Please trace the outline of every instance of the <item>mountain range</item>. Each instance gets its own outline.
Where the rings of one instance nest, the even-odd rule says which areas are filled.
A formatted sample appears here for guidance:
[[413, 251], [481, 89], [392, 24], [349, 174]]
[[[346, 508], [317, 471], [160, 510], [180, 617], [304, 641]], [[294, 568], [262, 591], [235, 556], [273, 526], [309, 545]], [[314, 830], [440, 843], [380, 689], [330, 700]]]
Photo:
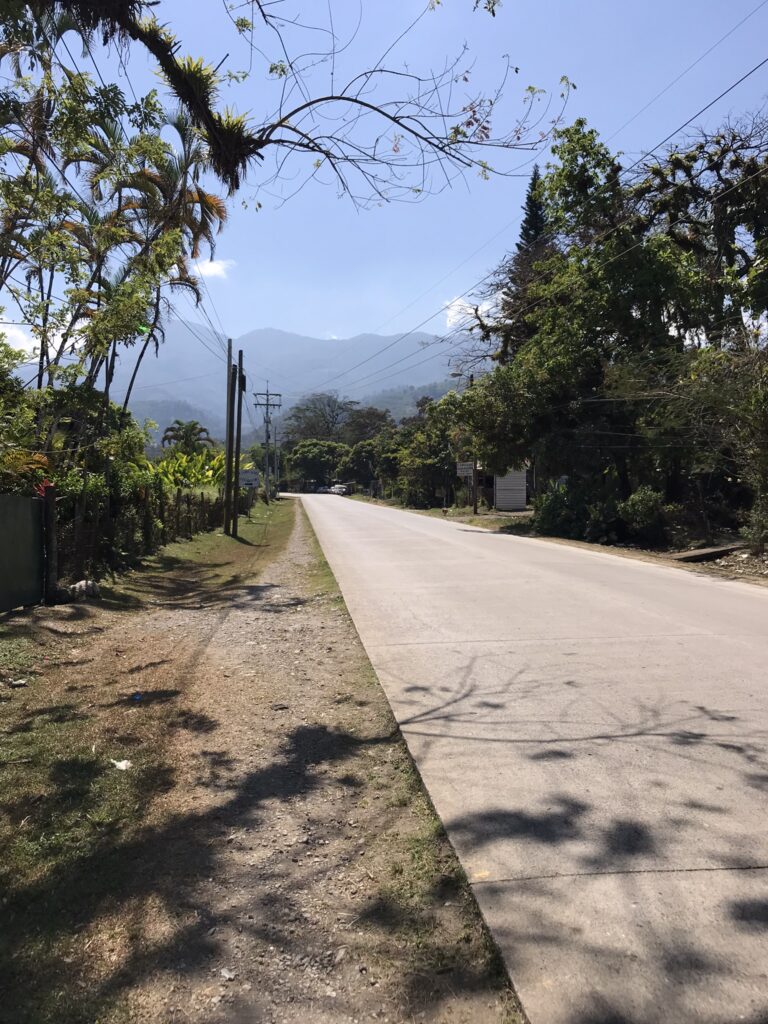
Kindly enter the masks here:
[[[449, 353], [436, 336], [416, 331], [406, 337], [365, 334], [346, 339], [312, 338], [272, 328], [259, 328], [233, 340], [233, 352], [243, 349], [248, 395], [268, 389], [281, 394], [283, 413], [305, 395], [316, 391], [335, 391], [344, 396], [391, 409], [396, 418], [414, 413], [416, 399], [425, 393], [437, 397], [449, 390]], [[176, 320], [168, 323], [165, 340], [157, 353], [146, 353], [128, 406], [138, 419], [153, 419], [162, 429], [175, 419], [196, 419], [205, 424], [214, 436], [221, 436], [224, 430], [225, 388], [225, 353], [220, 337], [199, 324]], [[122, 401], [132, 373], [137, 351], [135, 347], [122, 355], [116, 370], [112, 393], [115, 401]], [[261, 423], [262, 414], [250, 408], [244, 424], [244, 431]]]

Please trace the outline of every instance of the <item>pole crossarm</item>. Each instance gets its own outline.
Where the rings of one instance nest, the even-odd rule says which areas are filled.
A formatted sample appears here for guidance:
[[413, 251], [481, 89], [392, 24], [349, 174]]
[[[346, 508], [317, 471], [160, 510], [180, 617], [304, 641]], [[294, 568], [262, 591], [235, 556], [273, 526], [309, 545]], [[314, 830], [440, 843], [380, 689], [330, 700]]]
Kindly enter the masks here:
[[269, 454], [271, 419], [272, 410], [279, 410], [282, 406], [282, 394], [270, 392], [268, 381], [266, 391], [253, 394], [255, 409], [264, 409], [265, 445], [265, 496], [267, 503], [269, 502], [270, 488], [269, 478], [270, 474], [270, 459]]

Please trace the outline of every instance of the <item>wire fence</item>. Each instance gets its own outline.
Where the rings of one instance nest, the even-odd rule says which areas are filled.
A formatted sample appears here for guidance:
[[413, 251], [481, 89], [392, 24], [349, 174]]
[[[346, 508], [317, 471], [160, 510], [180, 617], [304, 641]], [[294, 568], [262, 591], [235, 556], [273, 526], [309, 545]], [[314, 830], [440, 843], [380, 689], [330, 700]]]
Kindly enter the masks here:
[[170, 489], [160, 480], [116, 488], [91, 485], [86, 478], [81, 489], [61, 496], [57, 503], [58, 539], [58, 578], [63, 581], [75, 581], [89, 577], [96, 578], [105, 573], [124, 570], [168, 543], [221, 527], [223, 512], [222, 500], [216, 492]]

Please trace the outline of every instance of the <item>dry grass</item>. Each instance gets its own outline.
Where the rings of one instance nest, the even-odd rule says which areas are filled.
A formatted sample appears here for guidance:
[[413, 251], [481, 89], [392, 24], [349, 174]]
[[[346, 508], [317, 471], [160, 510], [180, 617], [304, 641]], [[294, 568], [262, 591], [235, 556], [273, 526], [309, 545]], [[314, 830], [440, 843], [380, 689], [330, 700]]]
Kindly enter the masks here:
[[[179, 607], [224, 606], [252, 575], [280, 553], [291, 531], [294, 513], [290, 504], [257, 507], [253, 521], [242, 521], [240, 542], [214, 533], [170, 545], [139, 568], [104, 589], [103, 602], [11, 613], [0, 618], [0, 726], [0, 886], [4, 927], [0, 932], [0, 988], [4, 993], [0, 1020], [21, 1024], [83, 1024], [99, 1020], [114, 1000], [100, 983], [99, 969], [84, 974], [80, 969], [88, 933], [108, 922], [114, 934], [110, 955], [118, 963], [130, 926], [130, 913], [116, 914], [137, 868], [132, 852], [158, 796], [173, 786], [174, 771], [169, 744], [180, 721], [177, 697], [182, 696], [188, 673], [173, 670], [169, 649], [141, 643], [130, 633], [140, 613], [171, 604]], [[22, 676], [28, 685], [17, 689], [6, 684]], [[120, 770], [113, 764], [130, 761], [130, 769]], [[180, 669], [187, 650], [178, 648]]]

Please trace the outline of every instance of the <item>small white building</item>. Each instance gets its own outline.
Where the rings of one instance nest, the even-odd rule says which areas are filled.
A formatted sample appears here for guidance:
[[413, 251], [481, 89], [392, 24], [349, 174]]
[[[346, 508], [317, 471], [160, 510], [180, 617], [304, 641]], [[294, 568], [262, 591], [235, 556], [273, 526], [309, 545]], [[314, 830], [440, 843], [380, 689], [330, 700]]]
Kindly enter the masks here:
[[526, 470], [513, 470], [502, 476], [494, 475], [494, 507], [500, 511], [524, 511], [527, 506], [527, 475]]
[[[519, 470], [512, 470], [503, 475], [495, 475], [491, 478], [485, 474], [480, 465], [477, 469], [479, 480], [480, 492], [487, 495], [492, 478], [493, 489], [493, 506], [499, 511], [524, 511], [527, 506], [527, 473], [525, 469]], [[458, 461], [457, 466], [457, 476], [466, 481], [471, 489], [473, 466], [472, 461]]]

